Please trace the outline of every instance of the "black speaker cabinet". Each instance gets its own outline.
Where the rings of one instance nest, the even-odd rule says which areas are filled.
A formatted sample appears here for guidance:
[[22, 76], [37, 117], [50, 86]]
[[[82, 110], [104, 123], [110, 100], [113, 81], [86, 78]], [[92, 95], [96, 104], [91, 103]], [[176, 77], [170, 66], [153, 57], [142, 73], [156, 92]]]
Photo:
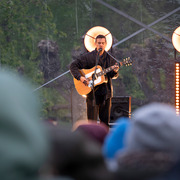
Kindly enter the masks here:
[[110, 123], [114, 123], [118, 118], [123, 117], [130, 117], [131, 115], [131, 97], [129, 96], [116, 96], [118, 97], [113, 97], [112, 100], [111, 114], [110, 117]]

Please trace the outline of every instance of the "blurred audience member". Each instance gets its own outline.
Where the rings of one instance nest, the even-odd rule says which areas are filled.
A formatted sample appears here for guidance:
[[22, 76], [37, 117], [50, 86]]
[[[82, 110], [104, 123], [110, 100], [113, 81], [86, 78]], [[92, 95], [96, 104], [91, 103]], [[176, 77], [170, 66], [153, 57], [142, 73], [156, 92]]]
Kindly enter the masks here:
[[[68, 177], [77, 180], [108, 180], [112, 179], [112, 175], [107, 169], [101, 151], [101, 146], [87, 137], [86, 135], [78, 131], [72, 132], [69, 130], [51, 126], [50, 130], [51, 138], [51, 147], [52, 147], [49, 159], [47, 163], [47, 169], [49, 169], [49, 175], [56, 177]], [[46, 168], [43, 170], [46, 171]]]
[[2, 70], [1, 68], [0, 75], [0, 180], [13, 180], [38, 179], [39, 170], [44, 162], [47, 154], [48, 148], [47, 136], [43, 127], [39, 120], [39, 107], [38, 100], [32, 92], [32, 86], [26, 82], [27, 80], [22, 79], [15, 74], [7, 70]]
[[108, 135], [106, 136], [105, 141], [103, 147], [103, 154], [107, 160], [108, 159], [114, 158], [114, 157], [117, 152], [118, 151], [124, 148], [124, 141], [125, 133], [126, 133], [128, 128], [130, 124], [129, 119], [124, 117], [121, 118], [120, 118], [116, 121], [116, 125], [114, 125], [114, 126]]
[[158, 103], [152, 103], [144, 106], [135, 111], [129, 128], [125, 138], [125, 146], [124, 150], [116, 154], [116, 158], [118, 166], [117, 175], [117, 179], [130, 180], [142, 180], [146, 179], [151, 180], [176, 180], [180, 179], [180, 166], [176, 165], [176, 163], [180, 162], [180, 148], [179, 144], [180, 134], [180, 118], [176, 114], [174, 107], [171, 107], [170, 105]]
[[87, 135], [88, 137], [97, 142], [101, 145], [103, 145], [105, 137], [106, 137], [109, 131], [109, 129], [105, 124], [101, 123], [97, 123], [94, 121], [87, 120], [89, 121], [83, 120], [79, 120], [81, 121], [77, 121], [73, 126], [73, 131], [79, 131]]

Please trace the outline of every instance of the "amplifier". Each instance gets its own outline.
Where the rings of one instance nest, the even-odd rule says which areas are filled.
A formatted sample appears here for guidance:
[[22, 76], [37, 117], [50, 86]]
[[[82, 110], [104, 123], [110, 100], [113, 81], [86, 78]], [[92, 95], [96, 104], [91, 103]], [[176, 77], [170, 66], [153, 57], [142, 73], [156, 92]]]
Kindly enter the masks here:
[[110, 123], [114, 123], [118, 118], [123, 117], [129, 117], [130, 119], [131, 115], [131, 97], [129, 96], [115, 96], [117, 97], [113, 97], [112, 100], [111, 114], [110, 117]]

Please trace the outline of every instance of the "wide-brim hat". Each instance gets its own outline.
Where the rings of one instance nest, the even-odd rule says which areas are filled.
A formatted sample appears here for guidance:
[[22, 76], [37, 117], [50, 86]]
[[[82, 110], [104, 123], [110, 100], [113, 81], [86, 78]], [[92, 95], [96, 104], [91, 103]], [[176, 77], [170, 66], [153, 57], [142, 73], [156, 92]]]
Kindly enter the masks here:
[[113, 40], [112, 35], [109, 30], [108, 30], [105, 28], [101, 26], [96, 26], [87, 31], [87, 33], [85, 35], [84, 40], [84, 44], [86, 48], [89, 52], [93, 51], [96, 48], [95, 43], [95, 38], [99, 35], [104, 35], [106, 38], [107, 46], [106, 44], [105, 50], [108, 51], [109, 51], [112, 46]]

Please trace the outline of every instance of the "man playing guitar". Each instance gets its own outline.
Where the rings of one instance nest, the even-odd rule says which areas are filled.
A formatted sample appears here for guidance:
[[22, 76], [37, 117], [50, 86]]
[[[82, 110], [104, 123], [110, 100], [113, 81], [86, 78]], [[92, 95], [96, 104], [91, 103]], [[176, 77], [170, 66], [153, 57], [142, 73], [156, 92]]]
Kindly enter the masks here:
[[[91, 79], [87, 78], [80, 73], [80, 70], [85, 69], [89, 69], [95, 67], [97, 66], [95, 65], [99, 65], [103, 68], [101, 69], [106, 69], [114, 65], [115, 68], [106, 74], [105, 75], [107, 81], [94, 87], [94, 88], [91, 92], [87, 94], [86, 103], [87, 101], [87, 116], [89, 120], [97, 120], [99, 114], [99, 121], [105, 123], [108, 127], [109, 125], [110, 120], [111, 104], [111, 99], [113, 94], [112, 83], [112, 78], [114, 79], [118, 77], [118, 73], [119, 67], [115, 60], [105, 51], [106, 44], [107, 46], [106, 37], [103, 35], [98, 35], [95, 40], [95, 45], [96, 47], [94, 51], [85, 54], [71, 63], [70, 68], [71, 73], [75, 79], [79, 81], [85, 85], [83, 86], [89, 86], [90, 80]], [[94, 98], [95, 100], [95, 106], [94, 103]]]

